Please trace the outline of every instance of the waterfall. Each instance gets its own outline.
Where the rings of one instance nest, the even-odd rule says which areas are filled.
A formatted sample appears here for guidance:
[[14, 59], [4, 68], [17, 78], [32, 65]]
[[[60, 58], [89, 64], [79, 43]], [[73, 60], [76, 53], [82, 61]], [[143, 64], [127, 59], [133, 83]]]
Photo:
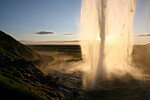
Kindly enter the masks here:
[[127, 73], [133, 74], [135, 70], [131, 66], [131, 55], [133, 44], [132, 34], [133, 20], [135, 9], [136, 0], [82, 0], [81, 10], [80, 27], [80, 37], [79, 37], [81, 41], [80, 44], [81, 44], [82, 56], [84, 62], [84, 72], [85, 72], [83, 76], [83, 86], [91, 88], [95, 87], [95, 85], [100, 84], [101, 81], [106, 80], [110, 80], [114, 77], [121, 77], [125, 75]]

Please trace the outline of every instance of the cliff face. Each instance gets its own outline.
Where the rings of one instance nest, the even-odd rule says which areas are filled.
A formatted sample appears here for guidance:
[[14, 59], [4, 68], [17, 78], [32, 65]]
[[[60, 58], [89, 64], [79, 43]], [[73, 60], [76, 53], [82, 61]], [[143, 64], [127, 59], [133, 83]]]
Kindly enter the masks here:
[[0, 100], [6, 99], [23, 100], [31, 99], [29, 100], [43, 99], [47, 100], [52, 99], [64, 99], [64, 96], [60, 93], [57, 91], [58, 86], [56, 83], [55, 79], [50, 76], [47, 76], [43, 74], [40, 70], [36, 68], [33, 62], [34, 61], [40, 58], [40, 55], [33, 51], [33, 50], [22, 44], [10, 36], [1, 31], [0, 32], [0, 92], [1, 92], [0, 96]]
[[150, 73], [150, 44], [145, 44], [147, 45], [138, 45], [134, 46], [133, 51], [132, 59], [135, 66], [136, 66], [144, 71], [144, 72], [149, 73]]

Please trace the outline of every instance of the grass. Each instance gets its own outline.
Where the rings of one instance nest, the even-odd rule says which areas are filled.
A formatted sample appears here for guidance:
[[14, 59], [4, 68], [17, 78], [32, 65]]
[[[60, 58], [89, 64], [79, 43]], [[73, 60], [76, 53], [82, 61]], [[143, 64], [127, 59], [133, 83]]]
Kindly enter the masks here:
[[30, 89], [27, 88], [34, 88], [28, 84], [25, 83], [18, 79], [17, 78], [18, 82], [17, 82], [14, 80], [10, 78], [6, 77], [2, 75], [0, 75], [0, 87], [1, 95], [0, 93], [1, 97], [0, 95], [1, 100], [6, 99], [11, 99], [20, 100], [18, 99], [23, 100], [30, 100], [28, 99], [32, 100], [30, 99], [35, 100], [42, 100], [42, 98], [38, 95], [37, 95], [33, 92], [28, 90]]
[[[26, 78], [25, 75], [23, 80], [23, 78], [18, 76], [18, 77], [15, 76], [16, 72], [12, 70], [5, 69], [1, 69], [0, 72], [0, 100], [6, 99], [23, 100], [59, 100], [58, 95], [63, 96], [63, 95], [59, 93], [53, 88], [49, 86], [53, 86], [53, 84], [49, 85], [45, 83], [45, 84], [39, 82], [35, 80], [36, 81], [34, 81], [29, 78]], [[23, 72], [22, 75], [24, 75]], [[37, 76], [32, 76], [35, 77]]]
[[72, 58], [73, 60], [73, 58], [76, 59], [82, 58], [81, 57], [81, 53], [72, 52], [68, 52], [56, 51], [35, 51], [41, 55], [52, 56], [55, 58], [56, 56], [60, 56]]

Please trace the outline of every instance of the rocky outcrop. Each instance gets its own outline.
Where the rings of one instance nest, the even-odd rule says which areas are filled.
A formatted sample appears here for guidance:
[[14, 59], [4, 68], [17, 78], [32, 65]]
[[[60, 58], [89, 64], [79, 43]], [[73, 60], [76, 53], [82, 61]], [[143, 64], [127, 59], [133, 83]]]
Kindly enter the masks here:
[[58, 93], [58, 86], [56, 83], [56, 79], [50, 76], [48, 76], [44, 75], [39, 69], [38, 70], [34, 64], [35, 61], [38, 61], [39, 58], [40, 60], [42, 56], [41, 56], [33, 50], [22, 44], [8, 35], [1, 31], [0, 32], [0, 94], [1, 92], [0, 97], [1, 100], [5, 99], [24, 100], [44, 100], [52, 100], [50, 99], [59, 100], [63, 100], [64, 98], [63, 93], [62, 95], [59, 91]]

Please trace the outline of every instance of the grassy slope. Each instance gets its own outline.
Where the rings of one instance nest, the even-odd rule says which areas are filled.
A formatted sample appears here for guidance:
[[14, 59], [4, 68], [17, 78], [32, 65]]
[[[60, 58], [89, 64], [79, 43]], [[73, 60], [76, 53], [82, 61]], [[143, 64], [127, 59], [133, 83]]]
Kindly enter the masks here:
[[22, 44], [17, 41], [8, 35], [1, 31], [0, 32], [0, 92], [1, 92], [0, 96], [0, 100], [6, 99], [25, 100], [34, 100], [43, 99], [47, 100], [52, 99], [64, 99], [63, 95], [57, 91], [58, 86], [53, 78], [49, 76], [45, 76], [41, 71], [37, 69], [33, 63], [33, 59], [34, 60], [38, 59], [40, 55], [39, 55], [35, 52], [29, 48]]

